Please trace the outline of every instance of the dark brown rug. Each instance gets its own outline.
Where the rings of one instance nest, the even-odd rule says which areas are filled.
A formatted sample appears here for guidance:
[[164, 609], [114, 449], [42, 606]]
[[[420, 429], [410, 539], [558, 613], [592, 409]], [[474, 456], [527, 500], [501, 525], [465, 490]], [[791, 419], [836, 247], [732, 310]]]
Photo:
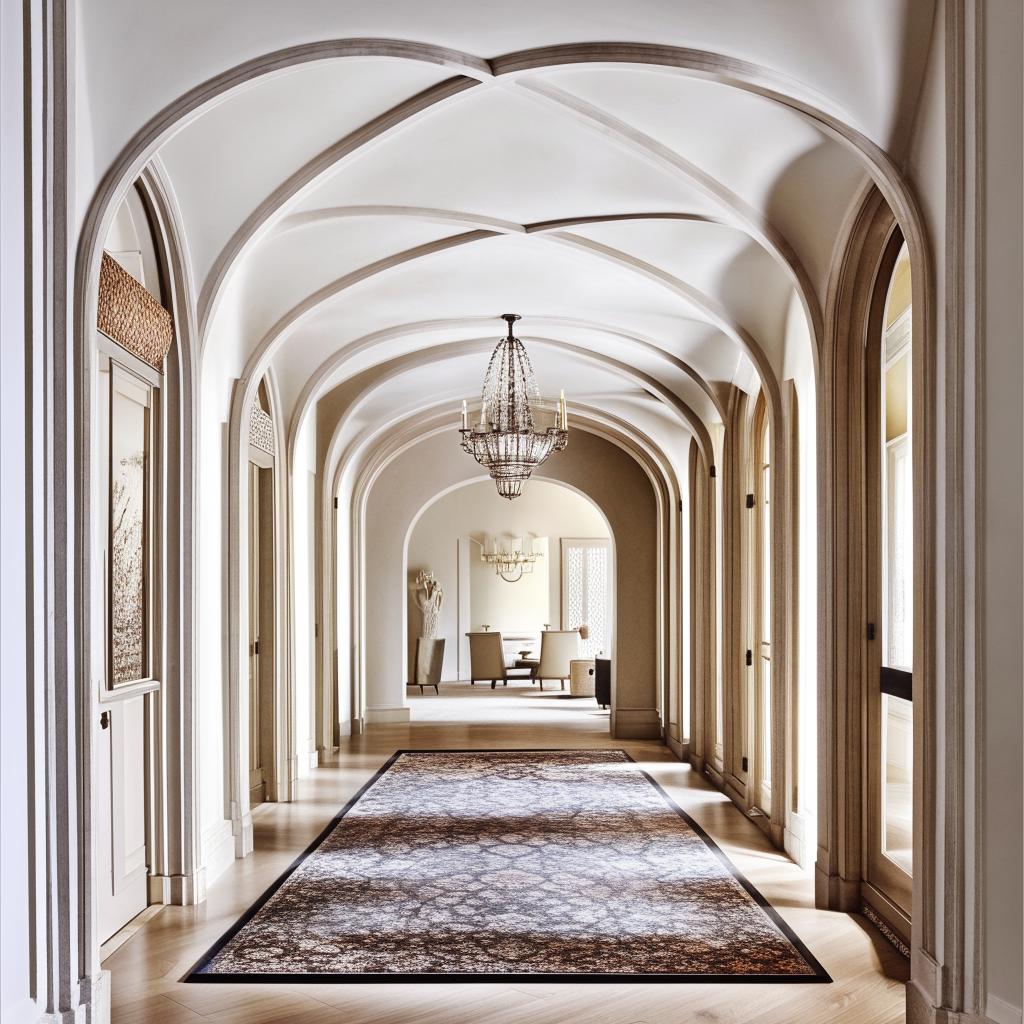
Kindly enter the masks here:
[[574, 750], [568, 751], [406, 751], [396, 754], [277, 882], [196, 965], [186, 979], [193, 982], [326, 982], [388, 980], [623, 980], [718, 982], [829, 982], [829, 975], [765, 899], [742, 877], [713, 842], [624, 751]]

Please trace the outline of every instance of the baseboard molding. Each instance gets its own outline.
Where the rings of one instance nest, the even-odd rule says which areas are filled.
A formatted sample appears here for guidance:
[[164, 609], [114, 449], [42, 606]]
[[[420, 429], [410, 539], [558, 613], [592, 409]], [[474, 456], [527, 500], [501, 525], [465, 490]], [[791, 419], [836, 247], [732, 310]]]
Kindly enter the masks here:
[[794, 861], [802, 867], [807, 868], [811, 866], [812, 846], [807, 840], [807, 836], [814, 834], [814, 825], [815, 819], [805, 812], [790, 812], [787, 817], [783, 840], [784, 849]]
[[613, 709], [611, 727], [612, 737], [625, 739], [662, 739], [662, 728], [660, 718], [656, 709], [650, 708], [638, 709]]
[[369, 706], [367, 710], [366, 719], [369, 724], [396, 723], [404, 723], [411, 720], [411, 709], [406, 706]]
[[234, 854], [238, 860], [251, 854], [254, 848], [254, 831], [252, 814], [251, 810], [233, 818], [231, 824], [234, 841]]
[[[66, 1009], [52, 1012], [44, 1012], [36, 1018], [38, 1024], [103, 1024], [109, 1024], [111, 1017], [111, 1004], [110, 993], [111, 983], [109, 971], [101, 970], [96, 974], [80, 980], [78, 984], [78, 994], [73, 1001], [74, 1005]], [[9, 1012], [5, 1011], [4, 1021], [11, 1019]], [[28, 1005], [37, 1008], [38, 1004], [33, 1002]], [[22, 1019], [27, 1021], [34, 1018], [26, 1016]]]
[[1022, 1009], [990, 993], [986, 994], [986, 1003], [984, 1012], [956, 1010], [934, 1005], [920, 985], [913, 980], [907, 983], [907, 994], [906, 1017], [907, 1024], [1022, 1024]]
[[986, 996], [985, 1014], [988, 1020], [995, 1024], [1021, 1024], [1024, 1017], [1022, 1009], [988, 992]]
[[156, 904], [186, 906], [199, 904], [206, 899], [206, 867], [201, 867], [189, 875], [149, 875], [149, 899], [151, 904]]
[[859, 880], [847, 880], [838, 875], [831, 875], [816, 863], [815, 868], [815, 904], [817, 908], [841, 911], [848, 913], [859, 913], [861, 906], [861, 884]]
[[234, 838], [230, 821], [222, 820], [205, 830], [202, 837], [202, 847], [207, 887], [220, 877], [235, 860]]
[[746, 815], [749, 811], [749, 806], [747, 801], [745, 784], [731, 775], [727, 775], [722, 777], [721, 789], [739, 810]]

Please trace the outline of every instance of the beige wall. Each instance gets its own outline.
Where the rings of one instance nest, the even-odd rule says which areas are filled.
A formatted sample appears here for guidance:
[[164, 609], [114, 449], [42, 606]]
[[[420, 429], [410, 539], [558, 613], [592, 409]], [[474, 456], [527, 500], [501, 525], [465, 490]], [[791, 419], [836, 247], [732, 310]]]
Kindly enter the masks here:
[[981, 524], [984, 548], [981, 634], [978, 638], [983, 656], [985, 833], [984, 840], [986, 986], [989, 1016], [1000, 1021], [1014, 1008], [1019, 1022], [1023, 1003], [1024, 949], [1022, 945], [1022, 906], [1024, 902], [1021, 813], [1024, 794], [1022, 783], [1022, 741], [1024, 737], [1024, 706], [1022, 702], [1022, 628], [1024, 544], [1021, 515], [1024, 499], [1021, 446], [1024, 435], [1021, 393], [1023, 381], [1021, 284], [1024, 274], [1022, 255], [1022, 85], [1021, 40], [1024, 29], [1020, 0], [993, 0], [985, 5], [985, 48], [987, 64], [984, 87], [988, 110], [984, 159], [984, 258], [987, 277], [979, 299], [985, 306], [983, 405], [983, 520]]
[[[540, 630], [545, 622], [560, 625], [560, 537], [608, 537], [608, 527], [600, 511], [586, 498], [571, 489], [542, 479], [530, 480], [519, 498], [511, 502], [499, 497], [490, 479], [471, 484], [445, 495], [423, 512], [413, 529], [409, 542], [407, 566], [409, 580], [422, 568], [433, 571], [446, 592], [438, 634], [446, 639], [443, 679], [459, 679], [459, 645], [465, 641], [459, 634], [457, 611], [460, 599], [459, 582], [458, 548], [459, 538], [535, 534], [546, 539], [547, 555], [538, 562], [534, 575], [512, 584], [499, 580], [493, 568], [480, 561], [480, 547], [470, 544], [469, 627], [479, 629], [484, 621], [497, 630]], [[408, 641], [410, 672], [419, 622], [419, 612], [409, 600]]]
[[[572, 432], [568, 452], [552, 458], [538, 477], [563, 482], [581, 491], [601, 508], [611, 527], [617, 565], [624, 568], [616, 574], [616, 626], [613, 659], [613, 727], [617, 735], [659, 735], [658, 698], [658, 580], [659, 520], [655, 492], [641, 465], [619, 447], [579, 428]], [[370, 721], [403, 719], [408, 713], [405, 702], [407, 593], [405, 542], [416, 516], [438, 493], [479, 476], [480, 469], [445, 433], [423, 440], [392, 461], [376, 480], [366, 501], [364, 547], [365, 583], [365, 677], [367, 712]], [[404, 610], [400, 618], [394, 614], [395, 607]]]

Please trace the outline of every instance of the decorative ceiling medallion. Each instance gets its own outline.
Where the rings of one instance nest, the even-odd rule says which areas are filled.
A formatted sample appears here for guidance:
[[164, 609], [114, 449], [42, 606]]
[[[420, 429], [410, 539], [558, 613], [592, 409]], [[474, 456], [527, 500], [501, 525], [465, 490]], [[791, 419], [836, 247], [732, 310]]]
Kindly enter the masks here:
[[566, 404], [563, 390], [556, 410], [541, 401], [531, 363], [522, 342], [513, 335], [513, 323], [521, 318], [517, 313], [501, 314], [508, 326], [508, 335], [500, 340], [492, 355], [485, 374], [479, 421], [470, 427], [467, 403], [463, 401], [461, 429], [462, 448], [488, 470], [501, 496], [511, 500], [521, 495], [522, 485], [551, 454], [566, 449], [568, 437]]

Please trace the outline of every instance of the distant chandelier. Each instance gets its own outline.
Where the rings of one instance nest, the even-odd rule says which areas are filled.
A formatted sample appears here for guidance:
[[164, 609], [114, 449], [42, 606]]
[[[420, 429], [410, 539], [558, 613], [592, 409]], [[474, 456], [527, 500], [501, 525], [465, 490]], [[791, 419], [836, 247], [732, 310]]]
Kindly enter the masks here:
[[504, 546], [500, 548], [496, 545], [493, 551], [488, 551], [485, 545], [481, 551], [481, 560], [494, 567], [497, 575], [503, 580], [510, 583], [519, 581], [524, 574], [532, 574], [537, 559], [542, 557], [542, 553], [534, 551], [531, 544], [529, 550]]
[[[501, 316], [508, 323], [508, 335], [499, 342], [492, 355], [485, 374], [479, 422], [470, 428], [467, 403], [463, 400], [461, 426], [462, 448], [488, 470], [501, 496], [511, 500], [521, 495], [523, 483], [551, 454], [565, 449], [568, 438], [566, 405], [563, 391], [556, 411], [545, 407], [541, 400], [530, 361], [522, 342], [513, 335], [513, 323], [521, 318], [518, 314], [508, 313]], [[537, 430], [536, 421], [546, 417], [552, 420], [552, 424]]]

